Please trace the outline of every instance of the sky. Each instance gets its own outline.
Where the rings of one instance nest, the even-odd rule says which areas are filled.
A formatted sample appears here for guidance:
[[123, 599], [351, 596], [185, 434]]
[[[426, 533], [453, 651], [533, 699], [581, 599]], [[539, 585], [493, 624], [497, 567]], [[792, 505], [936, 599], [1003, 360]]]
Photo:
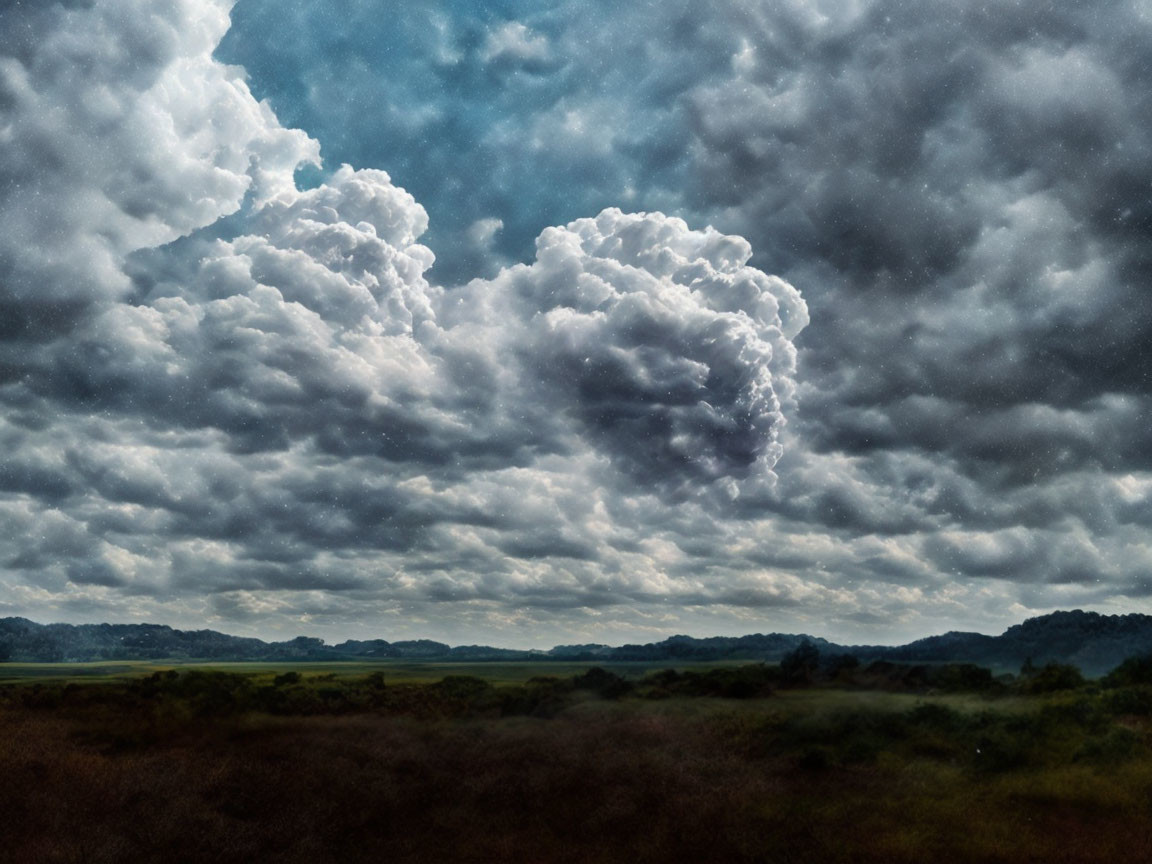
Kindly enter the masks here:
[[519, 647], [777, 631], [810, 633], [846, 642], [894, 643], [952, 629], [992, 632], [1052, 609], [1152, 612], [1152, 301], [1152, 3], [862, 0], [438, 0], [0, 0], [0, 613], [50, 622], [146, 621], [274, 638], [424, 638]]

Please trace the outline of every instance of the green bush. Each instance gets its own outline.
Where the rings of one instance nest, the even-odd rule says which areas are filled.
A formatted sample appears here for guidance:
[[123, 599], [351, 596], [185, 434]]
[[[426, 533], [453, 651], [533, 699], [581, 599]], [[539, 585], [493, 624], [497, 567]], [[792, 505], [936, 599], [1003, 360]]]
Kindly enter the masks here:
[[584, 673], [573, 678], [573, 688], [581, 690], [590, 690], [607, 699], [617, 699], [631, 692], [634, 688], [633, 684], [622, 677], [599, 667], [594, 667], [589, 669]]
[[1086, 683], [1079, 669], [1071, 665], [1052, 662], [1029, 675], [1021, 678], [1017, 686], [1020, 691], [1027, 694], [1039, 694], [1078, 689]]
[[802, 686], [812, 683], [820, 667], [820, 652], [811, 642], [805, 639], [792, 651], [783, 656], [779, 665], [782, 682], [787, 685]]
[[1103, 696], [1103, 703], [1106, 709], [1113, 715], [1125, 715], [1152, 716], [1152, 686], [1148, 685], [1125, 686], [1108, 692]]
[[1132, 657], [1127, 659], [1103, 678], [1101, 683], [1107, 688], [1113, 688], [1140, 685], [1152, 685], [1152, 654]]
[[1103, 734], [1089, 738], [1076, 754], [1075, 758], [1079, 760], [1112, 765], [1126, 761], [1134, 755], [1139, 739], [1135, 732], [1122, 726], [1113, 726]]

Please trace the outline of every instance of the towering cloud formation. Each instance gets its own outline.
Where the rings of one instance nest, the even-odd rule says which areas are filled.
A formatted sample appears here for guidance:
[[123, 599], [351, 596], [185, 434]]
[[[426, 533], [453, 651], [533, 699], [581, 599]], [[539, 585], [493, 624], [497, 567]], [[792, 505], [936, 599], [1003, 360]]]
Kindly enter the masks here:
[[0, 206], [0, 333], [28, 333], [31, 319], [39, 329], [59, 322], [61, 311], [93, 300], [124, 297], [131, 288], [121, 266], [124, 253], [165, 243], [237, 210], [247, 193], [262, 201], [293, 188], [292, 173], [299, 162], [318, 159], [318, 147], [303, 132], [282, 129], [269, 109], [252, 98], [239, 69], [215, 62], [210, 54], [229, 26], [228, 3], [219, 0], [142, 3], [137, 0], [102, 0], [98, 3], [6, 3], [0, 37]]
[[780, 396], [792, 397], [795, 352], [790, 340], [807, 324], [807, 310], [797, 292], [788, 284], [745, 265], [752, 252], [745, 240], [709, 231], [691, 232], [682, 220], [605, 210], [600, 216], [545, 231], [538, 240], [536, 264], [506, 270], [490, 282], [477, 281], [447, 300], [448, 318], [470, 344], [498, 345], [518, 370], [514, 402], [544, 407], [549, 417], [559, 413], [575, 422], [578, 433], [607, 455], [622, 472], [642, 486], [670, 490], [689, 484], [744, 477], [753, 468], [770, 469], [779, 456]]
[[[315, 40], [318, 0], [285, 15], [281, 0], [244, 0], [220, 54], [253, 70], [255, 88], [322, 142], [329, 158], [386, 166], [429, 209], [440, 280], [528, 255], [541, 224], [563, 223], [611, 205], [664, 212], [749, 238], [759, 264], [804, 288], [813, 323], [799, 340], [797, 410], [791, 413], [777, 488], [769, 495], [750, 495], [747, 482], [729, 513], [749, 519], [694, 525], [676, 538], [692, 572], [757, 573], [795, 580], [779, 598], [841, 628], [860, 622], [861, 639], [886, 638], [896, 625], [908, 636], [962, 625], [993, 628], [1031, 610], [1086, 604], [1121, 611], [1146, 605], [1152, 578], [1152, 476], [1146, 430], [1152, 411], [1152, 307], [1149, 303], [1152, 143], [1146, 120], [1152, 98], [1152, 17], [1144, 1], [1102, 0], [1096, 3], [959, 0], [941, 6], [898, 0], [669, 1], [623, 4], [606, 0], [409, 3], [384, 25], [374, 26], [372, 2], [343, 2]], [[543, 60], [493, 62], [489, 46], [517, 32], [548, 49]], [[458, 226], [499, 219], [503, 227], [483, 252], [451, 241]], [[736, 615], [766, 595], [752, 590]]]
[[[428, 283], [433, 254], [418, 241], [429, 224], [424, 209], [381, 170], [342, 168], [317, 188], [297, 190], [294, 168], [318, 156], [315, 141], [282, 126], [249, 92], [240, 72], [210, 57], [228, 22], [226, 3], [102, 0], [90, 6], [13, 7], [0, 44], [5, 98], [0, 299], [7, 327], [0, 370], [0, 517], [6, 525], [0, 544], [10, 602], [31, 612], [63, 601], [162, 610], [203, 606], [233, 615], [363, 607], [365, 614], [452, 599], [478, 604], [592, 605], [699, 590], [699, 584], [670, 582], [675, 545], [658, 538], [669, 519], [704, 520], [747, 490], [771, 489], [785, 404], [793, 400], [796, 353], [791, 341], [808, 322], [805, 304], [790, 284], [750, 267], [748, 242], [656, 213], [628, 215], [614, 209], [540, 234], [535, 261], [448, 290]], [[515, 27], [496, 34], [493, 58], [534, 56], [546, 49]]]
[[877, 642], [957, 627], [994, 629], [1030, 612], [1077, 604], [1122, 610], [1147, 601], [1152, 570], [1148, 282], [1152, 17], [1134, 0], [1026, 4], [961, 0], [939, 9], [904, 0], [753, 3], [746, 0], [405, 2], [381, 18], [376, 0], [188, 2], [21, 0], [0, 4], [0, 596], [16, 612], [89, 618], [98, 610], [196, 624], [206, 612], [267, 623], [309, 616], [336, 629], [395, 611], [413, 634], [510, 642], [506, 627], [523, 625], [522, 641], [633, 640], [637, 626], [674, 632], [788, 627]]

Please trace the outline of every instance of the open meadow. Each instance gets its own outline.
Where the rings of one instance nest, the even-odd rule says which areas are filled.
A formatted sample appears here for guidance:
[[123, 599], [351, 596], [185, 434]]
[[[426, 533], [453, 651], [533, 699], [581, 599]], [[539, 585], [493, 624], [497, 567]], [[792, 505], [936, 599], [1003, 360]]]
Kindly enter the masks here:
[[1052, 688], [995, 683], [971, 689], [946, 684], [974, 677], [937, 670], [934, 688], [907, 689], [908, 673], [895, 665], [797, 678], [765, 664], [670, 668], [575, 668], [545, 664], [468, 664], [468, 670], [412, 663], [181, 666], [121, 663], [49, 668], [15, 665], [0, 671], [0, 858], [11, 862], [231, 861], [570, 862], [1012, 862], [1147, 861], [1152, 853], [1152, 695], [1146, 685], [1109, 681]]
[[[566, 677], [582, 673], [598, 665], [593, 662], [490, 662], [450, 662], [393, 660], [341, 661], [271, 661], [267, 662], [198, 660], [166, 661], [104, 661], [69, 663], [0, 662], [0, 684], [47, 682], [80, 682], [107, 683], [134, 679], [169, 670], [219, 672], [249, 676], [255, 681], [293, 671], [305, 677], [330, 676], [341, 679], [359, 677], [379, 673], [396, 682], [431, 683], [449, 676], [468, 676], [480, 678], [494, 685], [523, 683], [534, 677], [549, 676]], [[683, 668], [685, 664], [677, 661], [649, 662], [616, 662], [611, 665], [615, 673], [628, 679], [640, 679], [650, 672], [671, 668]], [[738, 665], [737, 661], [692, 664], [693, 669], [707, 669]]]

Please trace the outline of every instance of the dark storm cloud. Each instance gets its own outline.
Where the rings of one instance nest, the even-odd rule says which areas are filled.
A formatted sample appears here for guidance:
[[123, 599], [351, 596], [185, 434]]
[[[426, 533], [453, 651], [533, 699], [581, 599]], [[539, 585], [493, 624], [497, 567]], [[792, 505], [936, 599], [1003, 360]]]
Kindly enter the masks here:
[[[1120, 227], [1122, 211], [1136, 213], [1150, 183], [1147, 136], [1139, 119], [1147, 111], [1147, 68], [1134, 59], [1147, 53], [1148, 24], [1136, 7], [1110, 3], [1105, 15], [1069, 4], [1040, 8], [1007, 4], [955, 5], [946, 10], [882, 2], [866, 7], [859, 17], [786, 30], [770, 15], [745, 32], [749, 49], [739, 76], [693, 95], [697, 131], [711, 158], [693, 205], [728, 207], [727, 225], [762, 225], [745, 233], [795, 283], [810, 286], [815, 338], [801, 345], [803, 435], [823, 453], [923, 452], [979, 481], [987, 497], [1077, 470], [1147, 470], [1141, 427], [1148, 408], [1142, 370], [1149, 338], [1142, 285], [1131, 270], [1145, 255], [1141, 232]], [[1114, 199], [1111, 218], [1101, 218], [1101, 191]], [[724, 193], [748, 177], [756, 188]]]
[[[241, 1], [217, 58], [246, 68], [257, 104], [240, 73], [208, 55], [227, 28], [227, 3], [42, 4], [0, 30], [0, 513], [5, 587], [21, 606], [328, 624], [395, 617], [422, 634], [490, 633], [538, 622], [597, 635], [629, 628], [816, 629], [834, 624], [885, 637], [1017, 617], [1028, 609], [1144, 597], [1152, 556], [1147, 434], [1152, 32], [1138, 3], [408, 3], [382, 17], [374, 4]], [[315, 157], [315, 136], [328, 168], [292, 169]]]
[[[1145, 296], [1147, 226], [1139, 226], [1151, 180], [1147, 132], [1149, 21], [1140, 6], [1118, 3], [1086, 11], [1075, 5], [955, 4], [944, 11], [912, 4], [876, 3], [850, 14], [782, 24], [779, 11], [751, 17], [737, 75], [689, 95], [704, 158], [688, 206], [715, 214], [716, 223], [745, 233], [778, 271], [806, 290], [814, 320], [801, 344], [798, 437], [816, 450], [798, 465], [782, 464], [782, 514], [850, 536], [873, 532], [898, 537], [933, 569], [951, 576], [1125, 587], [1147, 565], [1147, 545], [1117, 524], [1131, 508], [1115, 490], [1147, 472], [1147, 349], [1150, 333]], [[948, 556], [932, 538], [957, 529], [964, 539]]]

